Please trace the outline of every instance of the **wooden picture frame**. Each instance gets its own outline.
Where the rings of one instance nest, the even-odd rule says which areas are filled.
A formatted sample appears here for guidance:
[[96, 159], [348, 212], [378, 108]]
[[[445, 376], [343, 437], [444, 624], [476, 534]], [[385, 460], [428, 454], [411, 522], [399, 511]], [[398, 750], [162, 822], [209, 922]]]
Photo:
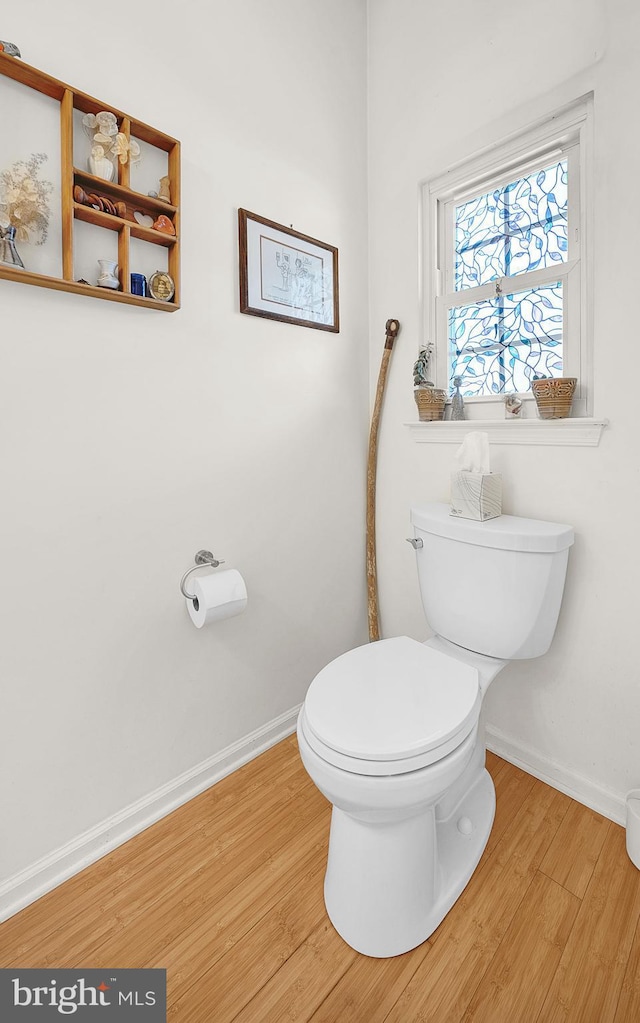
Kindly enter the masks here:
[[239, 258], [240, 312], [327, 331], [339, 332], [338, 249], [332, 246], [239, 208]]

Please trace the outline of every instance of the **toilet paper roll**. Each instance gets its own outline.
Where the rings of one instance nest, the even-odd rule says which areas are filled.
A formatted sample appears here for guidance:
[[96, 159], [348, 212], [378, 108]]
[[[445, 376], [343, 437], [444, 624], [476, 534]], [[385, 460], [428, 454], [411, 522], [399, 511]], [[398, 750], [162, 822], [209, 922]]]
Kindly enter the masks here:
[[247, 607], [247, 590], [243, 577], [237, 569], [230, 569], [212, 573], [191, 579], [190, 588], [195, 597], [186, 601], [189, 614], [196, 628], [240, 614]]

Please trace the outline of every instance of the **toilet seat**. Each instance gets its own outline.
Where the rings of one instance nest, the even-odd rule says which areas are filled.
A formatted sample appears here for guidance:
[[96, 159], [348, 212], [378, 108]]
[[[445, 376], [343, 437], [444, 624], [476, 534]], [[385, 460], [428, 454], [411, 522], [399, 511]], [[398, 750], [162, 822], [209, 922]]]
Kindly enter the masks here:
[[358, 647], [339, 657], [320, 671], [309, 688], [299, 721], [305, 737], [314, 751], [326, 761], [345, 770], [364, 775], [394, 775], [414, 771], [440, 760], [459, 746], [477, 725], [481, 701], [478, 673], [475, 668], [407, 637], [399, 637]]

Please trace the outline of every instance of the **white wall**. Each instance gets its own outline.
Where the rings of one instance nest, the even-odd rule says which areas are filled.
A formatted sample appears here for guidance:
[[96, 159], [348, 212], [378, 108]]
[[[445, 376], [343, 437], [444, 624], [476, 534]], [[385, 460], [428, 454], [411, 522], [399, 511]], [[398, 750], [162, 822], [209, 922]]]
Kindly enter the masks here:
[[[366, 274], [366, 11], [362, 0], [302, 0], [293, 8], [256, 1], [141, 5], [111, 0], [101, 28], [71, 1], [21, 0], [3, 19], [2, 36], [19, 44], [25, 61], [182, 141], [182, 309], [170, 315], [0, 281], [0, 436], [2, 472], [1, 841], [0, 887], [9, 879], [154, 791], [297, 706], [315, 672], [333, 656], [366, 639], [363, 519], [368, 400]], [[339, 247], [342, 332], [334, 334], [239, 314], [237, 292], [237, 207], [241, 206]], [[190, 623], [177, 584], [200, 547], [209, 548], [244, 574], [250, 595], [246, 614], [199, 632]], [[2, 133], [0, 166], [12, 164], [11, 137]]]
[[[418, 183], [590, 90], [595, 91], [594, 415], [608, 417], [611, 423], [598, 448], [493, 447], [493, 467], [505, 476], [504, 512], [573, 523], [576, 534], [560, 623], [552, 649], [543, 659], [508, 666], [489, 691], [485, 710], [491, 743], [532, 770], [620, 821], [625, 791], [640, 784], [640, 689], [636, 664], [637, 602], [634, 591], [640, 563], [636, 508], [640, 497], [635, 376], [637, 341], [633, 303], [636, 292], [636, 184], [640, 177], [640, 145], [636, 128], [640, 57], [640, 11], [632, 0], [542, 0], [534, 6], [502, 0], [462, 0], [455, 6], [411, 0], [374, 0], [369, 4], [371, 324], [393, 314], [403, 323], [389, 378], [379, 465], [379, 568], [383, 634], [426, 637], [411, 549], [403, 540], [409, 534], [408, 511], [411, 502], [448, 499], [448, 476], [455, 448], [448, 444], [415, 444], [403, 423], [417, 420], [410, 373], [420, 339], [418, 280]], [[371, 335], [372, 387], [381, 352], [377, 339]]]

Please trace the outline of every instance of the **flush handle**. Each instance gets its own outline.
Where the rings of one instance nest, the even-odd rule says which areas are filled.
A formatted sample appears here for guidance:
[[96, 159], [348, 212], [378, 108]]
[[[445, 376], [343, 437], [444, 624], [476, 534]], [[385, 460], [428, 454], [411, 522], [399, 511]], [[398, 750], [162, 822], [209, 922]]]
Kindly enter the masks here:
[[418, 550], [423, 548], [423, 540], [420, 538], [407, 538], [407, 542], [410, 543], [414, 550]]

